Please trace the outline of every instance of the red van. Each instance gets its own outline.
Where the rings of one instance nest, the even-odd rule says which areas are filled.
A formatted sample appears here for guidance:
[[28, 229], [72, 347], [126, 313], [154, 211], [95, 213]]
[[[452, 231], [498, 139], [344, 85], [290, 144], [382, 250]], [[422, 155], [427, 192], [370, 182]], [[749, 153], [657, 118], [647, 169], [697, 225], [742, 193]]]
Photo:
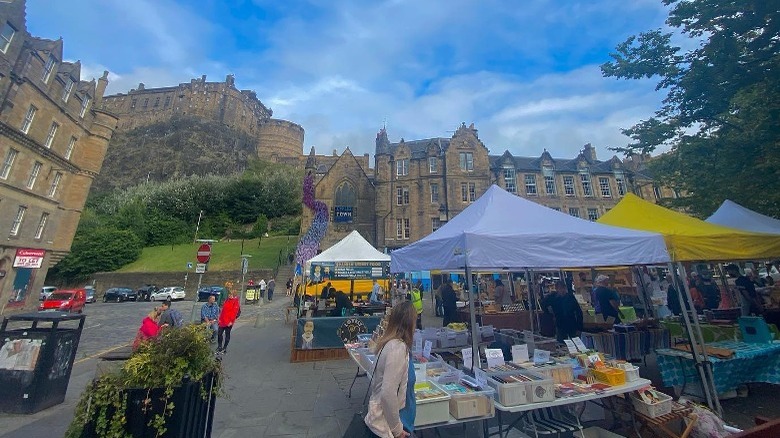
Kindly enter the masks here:
[[74, 289], [70, 290], [56, 290], [39, 305], [39, 311], [52, 310], [75, 313], [82, 313], [84, 307], [86, 302], [86, 289]]

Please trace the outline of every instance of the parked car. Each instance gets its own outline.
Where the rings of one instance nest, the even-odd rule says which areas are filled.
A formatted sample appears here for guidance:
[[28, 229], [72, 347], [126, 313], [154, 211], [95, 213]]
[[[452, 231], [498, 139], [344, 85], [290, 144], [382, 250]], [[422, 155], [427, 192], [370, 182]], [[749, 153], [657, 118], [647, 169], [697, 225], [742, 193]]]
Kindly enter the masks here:
[[84, 288], [86, 292], [86, 303], [95, 303], [96, 301], [96, 291], [94, 287], [95, 286], [85, 286]]
[[150, 301], [163, 301], [168, 299], [173, 300], [181, 300], [185, 298], [186, 293], [183, 287], [165, 287], [151, 294]]
[[103, 297], [103, 302], [116, 301], [114, 302], [133, 301], [137, 301], [138, 294], [132, 288], [126, 287], [117, 287], [115, 288], [111, 288], [106, 291]]
[[85, 289], [74, 289], [70, 290], [56, 290], [52, 293], [39, 306], [39, 310], [44, 311], [59, 311], [75, 313], [82, 313], [86, 300], [86, 293]]
[[158, 291], [158, 288], [154, 285], [150, 285], [148, 284], [139, 288], [136, 292], [139, 301], [150, 301], [152, 294]]
[[53, 286], [43, 286], [38, 300], [43, 301], [51, 295], [57, 288]]
[[198, 291], [198, 301], [208, 301], [209, 296], [214, 295], [219, 303], [220, 294], [226, 289], [224, 287], [216, 285], [209, 286], [201, 287]]

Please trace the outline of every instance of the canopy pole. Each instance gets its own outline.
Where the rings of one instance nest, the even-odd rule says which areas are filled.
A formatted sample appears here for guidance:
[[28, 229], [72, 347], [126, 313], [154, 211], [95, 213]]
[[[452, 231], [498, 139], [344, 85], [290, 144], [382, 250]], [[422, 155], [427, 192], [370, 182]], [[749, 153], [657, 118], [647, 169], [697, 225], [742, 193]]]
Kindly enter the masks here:
[[467, 298], [468, 296], [472, 342], [472, 370], [480, 369], [481, 365], [479, 346], [479, 342], [478, 338], [479, 334], [476, 323], [476, 319], [474, 299], [474, 295], [472, 295], [472, 286], [471, 269], [468, 264], [468, 257], [466, 254], [466, 259], [465, 272], [466, 278]]
[[534, 332], [534, 319], [533, 304], [532, 306], [533, 301], [533, 297], [531, 285], [532, 284], [531, 277], [531, 273], [529, 269], [525, 269], [525, 277], [527, 290], [528, 304], [528, 308], [530, 323], [530, 328], [531, 332]]
[[638, 290], [638, 294], [641, 300], [646, 313], [645, 318], [648, 312], [651, 316], [655, 316], [655, 310], [652, 306], [652, 300], [650, 300], [650, 307], [648, 307], [647, 302], [647, 289], [643, 278], [642, 271], [638, 265], [635, 269], [635, 274], [637, 277], [639, 284], [640, 290]]

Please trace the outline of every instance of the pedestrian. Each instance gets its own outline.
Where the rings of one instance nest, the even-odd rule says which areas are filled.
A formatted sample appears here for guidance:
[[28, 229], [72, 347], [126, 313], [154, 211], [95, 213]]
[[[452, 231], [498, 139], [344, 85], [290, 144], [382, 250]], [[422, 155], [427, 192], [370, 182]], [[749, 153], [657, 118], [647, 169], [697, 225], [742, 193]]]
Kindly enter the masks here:
[[496, 279], [495, 281], [494, 298], [497, 305], [502, 306], [507, 305], [507, 306], [512, 304], [512, 299], [509, 292], [503, 284], [501, 279]]
[[265, 294], [267, 286], [265, 279], [263, 277], [258, 284], [260, 288], [260, 294], [261, 298], [265, 298]]
[[158, 323], [161, 313], [160, 308], [155, 308], [150, 312], [149, 312], [143, 320], [134, 340], [132, 347], [133, 351], [137, 350], [141, 343], [154, 338], [160, 333], [160, 327]]
[[704, 305], [704, 309], [718, 309], [721, 301], [721, 293], [719, 288], [713, 280], [712, 275], [709, 271], [703, 271], [699, 276], [699, 280], [696, 285], [697, 288], [703, 299]]
[[453, 288], [451, 279], [447, 278], [441, 288], [443, 316], [443, 327], [453, 322], [457, 322], [457, 296]]
[[442, 317], [443, 315], [442, 302], [441, 292], [443, 284], [442, 284], [434, 291], [435, 309], [435, 316], [438, 317]]
[[286, 296], [291, 296], [292, 292], [293, 283], [293, 279], [291, 278], [290, 277], [286, 283]]
[[[240, 315], [240, 303], [235, 291], [231, 291], [228, 299], [227, 299], [219, 316], [218, 326], [218, 341], [217, 352], [222, 354], [226, 353], [227, 347], [230, 341], [232, 328], [236, 320]], [[223, 342], [223, 334], [224, 336], [224, 345]]]
[[369, 300], [370, 304], [384, 304], [383, 298], [384, 294], [383, 293], [382, 288], [379, 284], [377, 279], [373, 279], [373, 285]]
[[555, 293], [549, 294], [544, 300], [542, 304], [543, 310], [554, 315], [558, 342], [563, 343], [565, 339], [570, 339], [576, 337], [583, 327], [583, 316], [582, 311], [577, 301], [574, 296], [570, 291], [565, 281], [560, 279], [555, 281]]
[[201, 322], [207, 325], [210, 331], [210, 342], [212, 343], [216, 342], [216, 338], [218, 330], [218, 324], [217, 324], [220, 311], [219, 307], [216, 303], [216, 298], [214, 295], [210, 295], [207, 303], [204, 304], [201, 309]]
[[178, 310], [173, 308], [171, 300], [167, 299], [168, 300], [163, 301], [160, 307], [162, 312], [159, 320], [159, 324], [161, 328], [168, 328], [166, 327], [178, 328], [182, 327], [184, 319], [182, 314]]
[[406, 410], [410, 375], [410, 355], [415, 327], [416, 311], [410, 302], [403, 302], [393, 309], [389, 317], [387, 327], [381, 338], [377, 341], [375, 365], [369, 390], [370, 395], [367, 414], [364, 419], [366, 426], [366, 437], [405, 438], [410, 437], [410, 431], [405, 430], [401, 415], [403, 409], [407, 421], [416, 414]]
[[601, 274], [596, 278], [595, 283], [596, 287], [594, 290], [596, 301], [599, 303], [604, 322], [610, 317], [615, 318], [615, 323], [621, 323], [619, 312], [620, 299], [617, 292], [607, 286], [609, 280], [608, 276]]
[[758, 294], [752, 281], [747, 276], [740, 274], [739, 267], [735, 264], [729, 264], [726, 268], [726, 272], [730, 277], [735, 278], [735, 286], [738, 290], [741, 301], [741, 312], [742, 316], [749, 316], [752, 314], [759, 316], [763, 313], [763, 304]]
[[422, 286], [419, 282], [416, 287], [410, 290], [411, 301], [417, 313], [417, 328], [422, 330], [422, 317], [423, 309]]
[[273, 295], [275, 288], [275, 282], [274, 278], [271, 278], [268, 283], [267, 286], [267, 290], [268, 302], [272, 301]]

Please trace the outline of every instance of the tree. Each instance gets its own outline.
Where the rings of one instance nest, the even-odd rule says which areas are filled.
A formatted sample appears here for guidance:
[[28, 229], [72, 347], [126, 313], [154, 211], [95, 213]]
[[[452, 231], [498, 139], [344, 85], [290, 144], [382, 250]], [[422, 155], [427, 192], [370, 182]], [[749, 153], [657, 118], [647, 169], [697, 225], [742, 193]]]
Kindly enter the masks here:
[[667, 93], [662, 105], [651, 118], [622, 131], [633, 140], [627, 146], [612, 148], [628, 155], [650, 153], [660, 146], [670, 147], [670, 151], [652, 160], [651, 169], [659, 182], [686, 194], [674, 202], [700, 216], [710, 215], [724, 199], [729, 199], [762, 213], [780, 217], [780, 155], [780, 59], [780, 2], [776, 0], [745, 0], [737, 2], [725, 0], [661, 0], [671, 8], [666, 23], [694, 42], [696, 48], [685, 51], [672, 45], [672, 34], [654, 30], [632, 36], [617, 46], [611, 61], [601, 65], [603, 76], [627, 79], [657, 78], [657, 89]]
[[67, 282], [82, 281], [95, 272], [112, 271], [121, 267], [126, 264], [134, 261], [140, 256], [143, 245], [140, 238], [131, 231], [112, 228], [91, 229], [74, 240], [70, 253], [59, 262], [50, 272], [51, 277]]

